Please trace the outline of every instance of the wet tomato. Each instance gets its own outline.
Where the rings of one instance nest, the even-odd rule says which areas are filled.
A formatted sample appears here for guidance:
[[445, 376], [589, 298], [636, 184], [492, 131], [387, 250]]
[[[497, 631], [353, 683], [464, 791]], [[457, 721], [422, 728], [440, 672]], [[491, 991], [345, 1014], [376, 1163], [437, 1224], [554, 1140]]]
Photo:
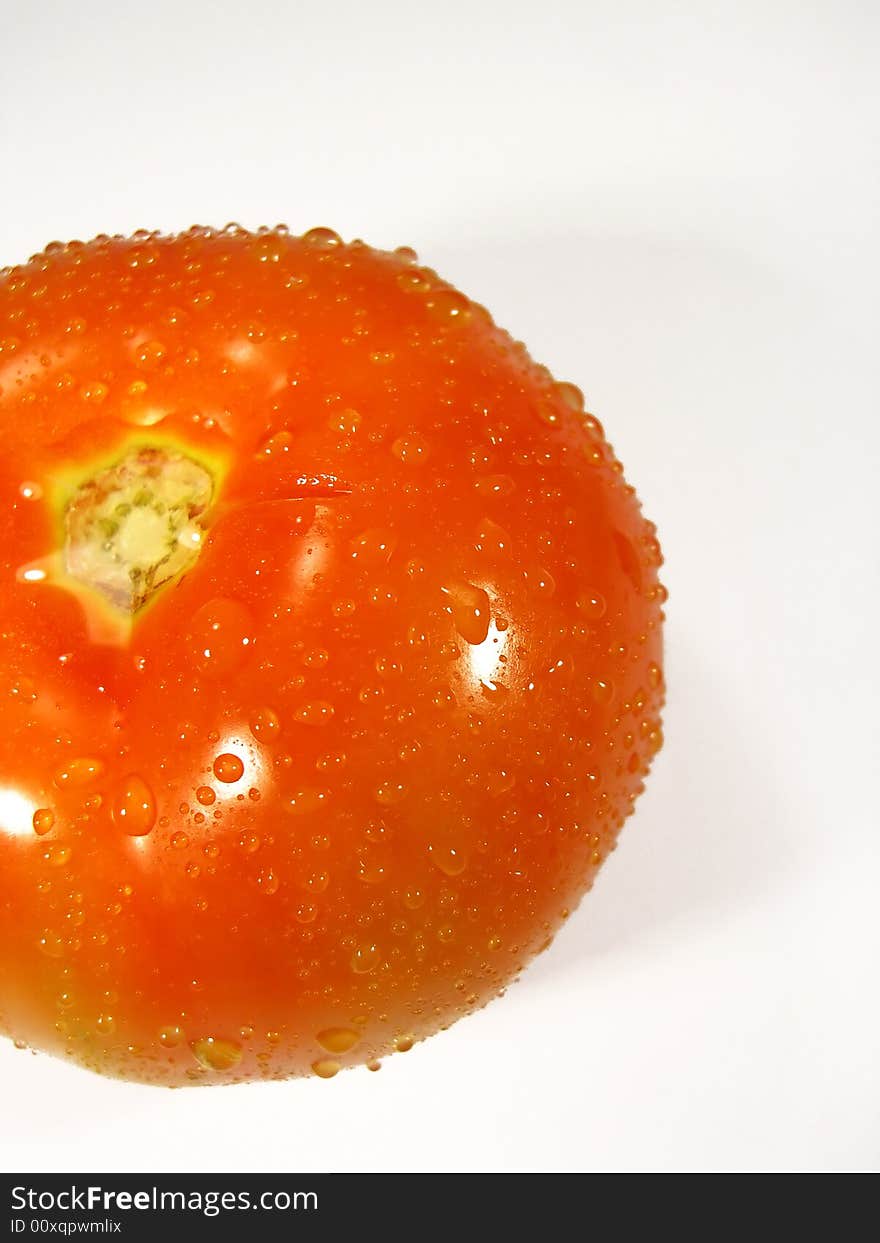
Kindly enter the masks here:
[[384, 254], [320, 228], [303, 235], [233, 228], [58, 244], [0, 276], [1, 701], [0, 764], [0, 1028], [15, 1039], [106, 1074], [163, 1084], [220, 1083], [372, 1066], [484, 1004], [549, 943], [610, 852], [660, 742], [662, 602], [657, 539], [578, 388], [556, 381], [474, 304], [404, 250]]

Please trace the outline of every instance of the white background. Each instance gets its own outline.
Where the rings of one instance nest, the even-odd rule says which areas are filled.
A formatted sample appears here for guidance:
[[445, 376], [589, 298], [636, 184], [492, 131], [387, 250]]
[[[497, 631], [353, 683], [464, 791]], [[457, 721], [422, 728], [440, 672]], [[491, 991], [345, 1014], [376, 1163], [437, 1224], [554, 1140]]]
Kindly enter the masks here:
[[560, 376], [581, 384], [661, 530], [669, 589], [667, 742], [647, 794], [594, 892], [551, 950], [502, 1001], [372, 1074], [357, 1070], [332, 1080], [173, 1093], [110, 1082], [4, 1045], [0, 1053], [0, 1167], [9, 1171], [294, 1170], [876, 1169], [880, 1155], [878, 952], [878, 465], [878, 8], [869, 0], [644, 3], [594, 0], [282, 3], [1, 3], [4, 48], [0, 93], [1, 263], [19, 261], [52, 239], [203, 222], [325, 224], [383, 247], [406, 243], [482, 302]]

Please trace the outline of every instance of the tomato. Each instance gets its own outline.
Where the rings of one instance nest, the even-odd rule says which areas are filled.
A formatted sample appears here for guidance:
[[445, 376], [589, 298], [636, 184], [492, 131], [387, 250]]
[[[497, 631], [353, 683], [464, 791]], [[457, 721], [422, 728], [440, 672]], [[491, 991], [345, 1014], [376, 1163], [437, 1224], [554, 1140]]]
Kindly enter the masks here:
[[491, 1000], [554, 936], [610, 852], [660, 743], [662, 602], [657, 538], [579, 389], [556, 381], [476, 305], [403, 250], [385, 254], [321, 228], [303, 235], [232, 228], [57, 244], [0, 277], [2, 652], [0, 763], [0, 1027], [15, 1039], [105, 1074], [171, 1086], [337, 1072], [402, 1050]]

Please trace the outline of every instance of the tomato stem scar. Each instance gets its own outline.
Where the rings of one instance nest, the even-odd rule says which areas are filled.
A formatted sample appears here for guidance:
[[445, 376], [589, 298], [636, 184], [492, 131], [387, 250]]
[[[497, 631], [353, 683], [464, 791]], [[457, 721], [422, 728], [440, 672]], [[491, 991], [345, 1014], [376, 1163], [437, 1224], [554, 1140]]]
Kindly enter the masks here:
[[68, 575], [100, 593], [121, 612], [134, 614], [146, 604], [158, 589], [190, 568], [199, 554], [205, 534], [203, 521], [214, 495], [214, 479], [204, 466], [183, 454], [158, 447], [140, 447], [127, 452], [119, 461], [85, 481], [72, 496], [65, 511], [64, 563]]

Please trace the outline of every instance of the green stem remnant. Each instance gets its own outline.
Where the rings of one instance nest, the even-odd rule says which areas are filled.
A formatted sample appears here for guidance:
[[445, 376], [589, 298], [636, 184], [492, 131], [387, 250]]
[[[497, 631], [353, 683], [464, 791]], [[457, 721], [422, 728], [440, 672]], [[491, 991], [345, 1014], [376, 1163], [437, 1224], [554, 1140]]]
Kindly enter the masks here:
[[188, 570], [198, 556], [205, 533], [201, 522], [213, 497], [213, 478], [203, 466], [182, 454], [155, 447], [139, 447], [80, 486], [68, 504], [65, 516], [65, 565], [69, 575], [100, 593], [121, 612], [133, 614], [143, 607], [161, 586]]

